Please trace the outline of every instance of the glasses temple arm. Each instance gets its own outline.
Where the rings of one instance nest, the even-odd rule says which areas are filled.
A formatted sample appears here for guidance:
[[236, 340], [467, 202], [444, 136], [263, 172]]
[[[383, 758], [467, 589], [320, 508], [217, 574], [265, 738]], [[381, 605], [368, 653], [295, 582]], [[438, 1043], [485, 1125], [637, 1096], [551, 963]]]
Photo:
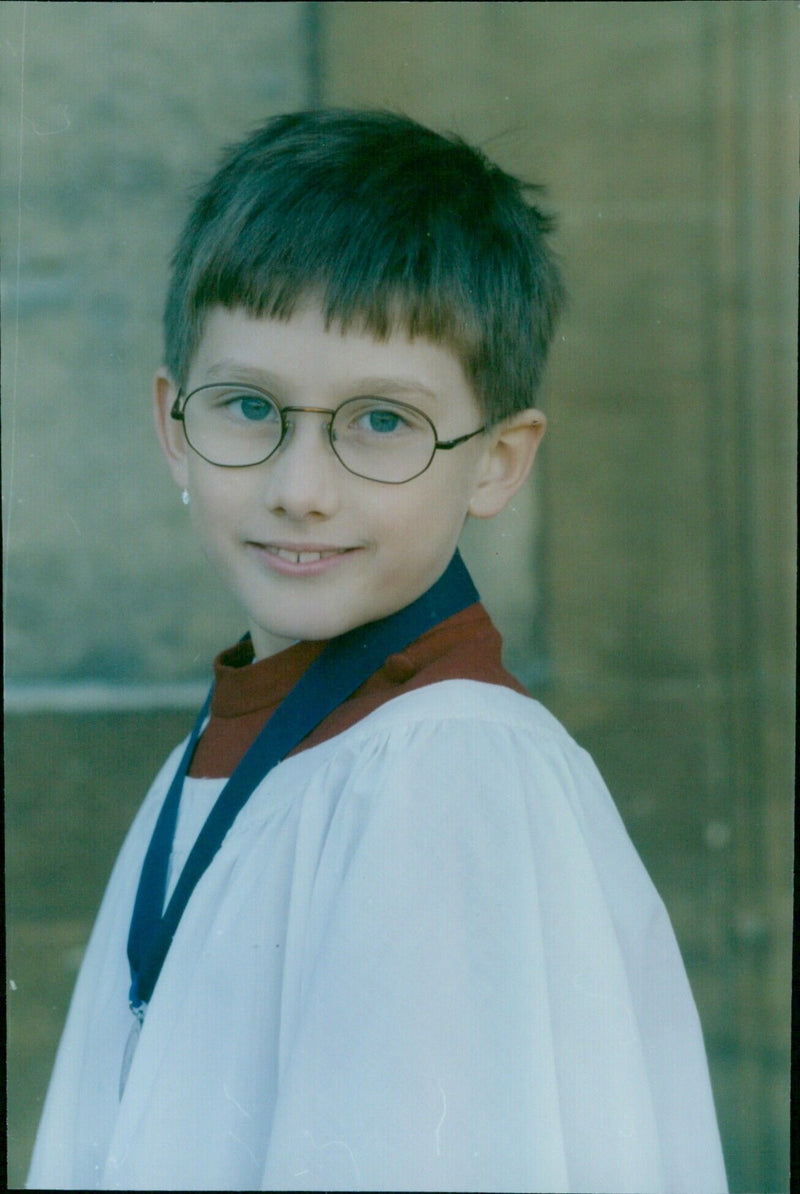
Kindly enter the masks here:
[[179, 389], [175, 399], [175, 400], [170, 411], [170, 417], [175, 420], [180, 421], [184, 421], [184, 415], [180, 408], [181, 399], [182, 399], [181, 391]]
[[486, 431], [488, 427], [487, 424], [470, 433], [449, 441], [437, 441], [435, 447], [439, 450], [449, 450], [465, 442]]

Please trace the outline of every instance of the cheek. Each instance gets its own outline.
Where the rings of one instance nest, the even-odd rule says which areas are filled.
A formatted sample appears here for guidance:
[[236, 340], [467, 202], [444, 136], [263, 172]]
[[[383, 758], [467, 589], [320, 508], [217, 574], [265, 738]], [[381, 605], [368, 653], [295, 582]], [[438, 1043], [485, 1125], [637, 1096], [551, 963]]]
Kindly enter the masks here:
[[430, 568], [432, 556], [435, 560], [442, 554], [453, 550], [458, 540], [467, 514], [470, 494], [464, 483], [463, 473], [457, 472], [445, 479], [435, 474], [428, 480], [426, 476], [410, 482], [405, 493], [381, 494], [382, 501], [372, 507], [373, 524], [388, 551], [394, 558], [395, 566], [401, 569]]
[[211, 545], [231, 537], [237, 530], [241, 523], [242, 510], [246, 505], [246, 501], [233, 485], [227, 484], [209, 484], [209, 478], [200, 476], [189, 484], [191, 499], [189, 508], [195, 533], [203, 544]]
[[235, 470], [213, 469], [212, 466], [198, 464], [190, 473], [188, 486], [193, 504], [204, 511], [205, 515], [214, 520], [217, 515], [227, 519], [233, 512], [244, 507], [252, 498], [245, 470]]
[[436, 524], [444, 533], [446, 527], [460, 529], [467, 514], [475, 483], [473, 473], [466, 458], [459, 459], [454, 453], [438, 453], [432, 468], [439, 465], [424, 493], [419, 493], [418, 527], [423, 528], [430, 523]]

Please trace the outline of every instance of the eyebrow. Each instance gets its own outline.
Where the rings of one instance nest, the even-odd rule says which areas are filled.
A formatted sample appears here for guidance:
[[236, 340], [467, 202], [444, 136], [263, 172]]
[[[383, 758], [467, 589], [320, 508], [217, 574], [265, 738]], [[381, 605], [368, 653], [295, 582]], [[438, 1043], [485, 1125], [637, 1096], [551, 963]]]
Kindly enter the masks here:
[[[278, 375], [231, 359], [223, 359], [207, 369], [207, 377], [211, 380], [239, 382], [266, 389], [270, 394], [273, 390], [284, 391], [290, 387], [289, 383]], [[385, 397], [424, 396], [436, 404], [438, 395], [417, 378], [368, 376], [355, 379], [348, 387], [356, 396], [369, 395], [376, 391]]]

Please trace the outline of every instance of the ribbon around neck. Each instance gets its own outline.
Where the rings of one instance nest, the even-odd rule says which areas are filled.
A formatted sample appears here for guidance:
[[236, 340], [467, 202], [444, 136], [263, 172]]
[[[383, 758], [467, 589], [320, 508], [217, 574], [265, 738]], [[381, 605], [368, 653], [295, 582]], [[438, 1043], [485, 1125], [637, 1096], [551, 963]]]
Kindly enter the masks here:
[[386, 618], [356, 628], [331, 640], [274, 712], [228, 780], [204, 824], [184, 866], [168, 906], [164, 909], [168, 871], [183, 784], [210, 707], [213, 685], [190, 734], [187, 745], [160, 812], [142, 867], [127, 944], [131, 976], [130, 1005], [138, 1013], [149, 1001], [180, 920], [197, 883], [213, 859], [240, 810], [270, 770], [285, 758], [307, 735], [382, 666], [388, 656], [403, 650], [429, 629], [478, 601], [480, 597], [457, 550], [442, 577], [414, 602]]

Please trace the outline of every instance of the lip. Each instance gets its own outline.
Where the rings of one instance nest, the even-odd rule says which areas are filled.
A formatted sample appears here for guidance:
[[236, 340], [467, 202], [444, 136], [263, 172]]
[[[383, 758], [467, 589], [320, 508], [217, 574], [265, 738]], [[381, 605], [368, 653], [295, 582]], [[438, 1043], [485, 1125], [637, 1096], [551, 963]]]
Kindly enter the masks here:
[[347, 559], [358, 553], [361, 549], [357, 547], [340, 547], [316, 543], [304, 544], [280, 542], [262, 543], [248, 540], [247, 546], [268, 569], [281, 575], [296, 577], [315, 576], [326, 573], [338, 567]]

